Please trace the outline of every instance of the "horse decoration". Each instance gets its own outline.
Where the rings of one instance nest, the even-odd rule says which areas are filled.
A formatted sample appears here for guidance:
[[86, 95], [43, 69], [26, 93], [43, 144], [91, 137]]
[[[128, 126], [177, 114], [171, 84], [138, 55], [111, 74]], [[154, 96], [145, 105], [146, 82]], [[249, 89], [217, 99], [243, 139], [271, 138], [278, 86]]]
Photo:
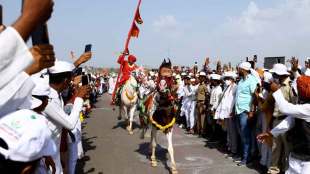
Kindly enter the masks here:
[[156, 88], [156, 84], [155, 83], [151, 77], [148, 78], [148, 77], [144, 75], [144, 77], [140, 78], [139, 83], [140, 81], [139, 85], [138, 96], [139, 96], [138, 105], [139, 116], [141, 129], [142, 129], [140, 138], [143, 139], [144, 139], [145, 136], [151, 136], [146, 134], [150, 126], [149, 117], [146, 106], [149, 106], [150, 103], [153, 98], [152, 99], [153, 93], [154, 93]]
[[137, 81], [133, 75], [131, 75], [131, 76], [126, 82], [122, 88], [120, 92], [121, 96], [120, 109], [120, 115], [124, 117], [125, 117], [128, 122], [127, 129], [130, 135], [134, 134], [133, 133], [132, 124], [134, 117], [134, 115], [136, 108], [138, 98], [137, 91], [138, 85]]
[[174, 98], [171, 91], [173, 82], [171, 65], [171, 61], [164, 60], [159, 69], [159, 75], [157, 83], [156, 91], [146, 100], [145, 105], [147, 109], [149, 116], [149, 120], [152, 125], [151, 140], [152, 155], [151, 156], [151, 165], [156, 168], [157, 163], [155, 151], [157, 143], [156, 136], [157, 138], [157, 131], [160, 130], [165, 134], [168, 142], [168, 151], [170, 156], [171, 162], [171, 172], [174, 174], [178, 173], [177, 171], [176, 164], [174, 158], [174, 152], [172, 140], [173, 127], [175, 123], [176, 117], [176, 112], [174, 102]]

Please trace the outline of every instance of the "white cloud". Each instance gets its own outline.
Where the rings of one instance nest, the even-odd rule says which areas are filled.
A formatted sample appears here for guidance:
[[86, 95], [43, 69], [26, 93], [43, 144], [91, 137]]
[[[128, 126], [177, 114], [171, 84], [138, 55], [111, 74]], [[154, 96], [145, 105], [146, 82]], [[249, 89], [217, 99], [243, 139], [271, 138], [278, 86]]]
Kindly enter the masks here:
[[160, 17], [154, 21], [152, 25], [155, 32], [158, 32], [163, 33], [167, 36], [172, 37], [176, 37], [180, 36], [182, 32], [181, 32], [178, 21], [176, 20], [175, 16], [171, 15], [165, 15]]
[[220, 46], [226, 47], [229, 55], [245, 55], [241, 53], [251, 54], [260, 54], [263, 56], [277, 56], [284, 55], [288, 57], [293, 55], [300, 56], [301, 58], [305, 57], [307, 53], [310, 53], [309, 41], [310, 39], [310, 0], [280, 0], [274, 7], [260, 8], [254, 1], [250, 2], [247, 8], [238, 16], [228, 17], [227, 21], [217, 28], [214, 32], [214, 36], [219, 42], [230, 43], [230, 45], [224, 44]]

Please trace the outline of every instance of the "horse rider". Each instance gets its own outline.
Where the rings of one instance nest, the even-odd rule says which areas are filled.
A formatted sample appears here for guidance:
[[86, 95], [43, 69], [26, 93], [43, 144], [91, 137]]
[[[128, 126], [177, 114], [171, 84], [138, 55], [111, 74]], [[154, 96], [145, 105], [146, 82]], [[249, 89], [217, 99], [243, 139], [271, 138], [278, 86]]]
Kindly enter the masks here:
[[120, 73], [122, 74], [120, 79], [118, 83], [117, 81], [116, 87], [117, 89], [116, 96], [113, 96], [112, 101], [113, 104], [119, 104], [120, 98], [120, 92], [123, 86], [130, 77], [132, 72], [136, 70], [139, 67], [134, 63], [138, 60], [137, 59], [134, 55], [130, 55], [128, 56], [128, 60], [125, 60], [125, 54], [120, 55], [117, 62], [121, 65]]

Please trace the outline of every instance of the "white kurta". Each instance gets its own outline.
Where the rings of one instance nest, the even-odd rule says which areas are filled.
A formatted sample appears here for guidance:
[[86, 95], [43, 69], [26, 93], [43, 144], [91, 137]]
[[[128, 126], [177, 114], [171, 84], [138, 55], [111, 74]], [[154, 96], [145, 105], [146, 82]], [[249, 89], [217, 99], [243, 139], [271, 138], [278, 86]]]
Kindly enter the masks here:
[[1, 33], [0, 34], [0, 75], [1, 79], [0, 84], [0, 89], [1, 89], [5, 86], [18, 75], [18, 74], [23, 72], [28, 66], [32, 64], [33, 60], [32, 54], [30, 52], [27, 46], [23, 40], [15, 29], [11, 27], [9, 27]]
[[196, 109], [197, 99], [196, 99], [198, 87], [200, 85], [191, 85], [191, 91], [190, 102], [187, 119], [188, 123], [189, 126], [187, 126], [191, 129], [193, 129], [195, 124], [196, 113]]
[[222, 119], [229, 118], [233, 110], [233, 109], [235, 102], [235, 96], [237, 88], [237, 86], [235, 83], [227, 87], [227, 89], [225, 89], [219, 104], [217, 108], [216, 109], [215, 115], [214, 119]]
[[113, 77], [109, 78], [109, 83], [108, 81], [109, 87], [108, 93], [110, 94], [113, 94], [115, 87], [117, 79], [115, 78], [111, 78]]
[[0, 85], [0, 117], [9, 113], [15, 111], [20, 108], [23, 109], [29, 109], [29, 104], [26, 104], [27, 100], [31, 95], [31, 92], [35, 85], [31, 80], [28, 74], [24, 73], [23, 70], [27, 68], [33, 61], [33, 58], [26, 45], [23, 40], [13, 27], [9, 27], [0, 34], [0, 78], [1, 76]]
[[[273, 94], [276, 104], [279, 108], [280, 112], [285, 115], [290, 115], [285, 119], [273, 129], [271, 130], [271, 134], [276, 137], [277, 136], [286, 132], [292, 128], [295, 124], [295, 119], [293, 118], [297, 118], [305, 120], [306, 122], [310, 122], [310, 104], [295, 105], [287, 102], [282, 94], [281, 90], [279, 90]], [[310, 162], [306, 161], [302, 161], [294, 158], [290, 156], [289, 159], [289, 168], [286, 172], [286, 174], [306, 174], [310, 173]]]
[[82, 99], [78, 97], [75, 99], [73, 107], [70, 115], [66, 114], [64, 111], [64, 105], [63, 101], [61, 97], [57, 92], [57, 91], [52, 88], [51, 87], [51, 92], [49, 98], [49, 102], [44, 112], [44, 113], [47, 117], [49, 121], [48, 126], [49, 124], [49, 127], [52, 132], [52, 137], [55, 142], [58, 149], [57, 153], [54, 157], [53, 155], [53, 160], [55, 161], [56, 167], [56, 174], [61, 174], [62, 172], [62, 168], [60, 160], [60, 144], [61, 138], [62, 128], [65, 128], [69, 130], [73, 130], [75, 128], [79, 118], [79, 115], [82, 110], [83, 103], [83, 99]]
[[212, 89], [211, 88], [210, 101], [210, 105], [212, 106], [211, 109], [212, 111], [216, 111], [215, 110], [218, 106], [220, 98], [222, 94], [222, 89], [220, 85], [217, 86]]

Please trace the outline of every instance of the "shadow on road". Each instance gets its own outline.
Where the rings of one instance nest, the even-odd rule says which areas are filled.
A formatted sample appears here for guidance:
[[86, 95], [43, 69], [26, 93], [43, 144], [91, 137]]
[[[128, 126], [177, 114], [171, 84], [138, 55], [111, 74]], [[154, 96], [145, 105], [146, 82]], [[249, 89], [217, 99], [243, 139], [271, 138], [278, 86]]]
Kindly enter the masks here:
[[[168, 165], [168, 159], [167, 154], [168, 156], [168, 150], [162, 147], [158, 144], [157, 143], [156, 152], [156, 157], [157, 161], [158, 161], [163, 164], [164, 167], [169, 171], [170, 171], [170, 169]], [[145, 142], [147, 143], [143, 143], [139, 144], [139, 148], [134, 151], [138, 153], [141, 155], [146, 156], [144, 157], [148, 160], [150, 160], [151, 155], [150, 144], [149, 142]], [[151, 165], [150, 163], [149, 165]]]
[[[97, 139], [96, 135], [95, 137], [89, 137], [88, 138], [87, 133], [84, 132], [82, 135], [82, 142], [83, 146], [84, 154], [86, 154], [86, 152], [91, 150], [95, 150], [96, 149], [96, 145], [93, 144], [96, 142], [93, 142]], [[75, 173], [78, 174], [86, 174], [95, 172], [95, 168], [88, 169], [87, 171], [83, 171], [85, 170], [85, 164], [92, 159], [87, 155], [85, 155], [83, 158], [79, 160], [78, 160]]]
[[[119, 128], [126, 129], [127, 125], [127, 121], [119, 121], [116, 125], [111, 128], [114, 129], [118, 129]], [[137, 128], [141, 128], [141, 126], [135, 122], [132, 123], [132, 127], [133, 129]]]

